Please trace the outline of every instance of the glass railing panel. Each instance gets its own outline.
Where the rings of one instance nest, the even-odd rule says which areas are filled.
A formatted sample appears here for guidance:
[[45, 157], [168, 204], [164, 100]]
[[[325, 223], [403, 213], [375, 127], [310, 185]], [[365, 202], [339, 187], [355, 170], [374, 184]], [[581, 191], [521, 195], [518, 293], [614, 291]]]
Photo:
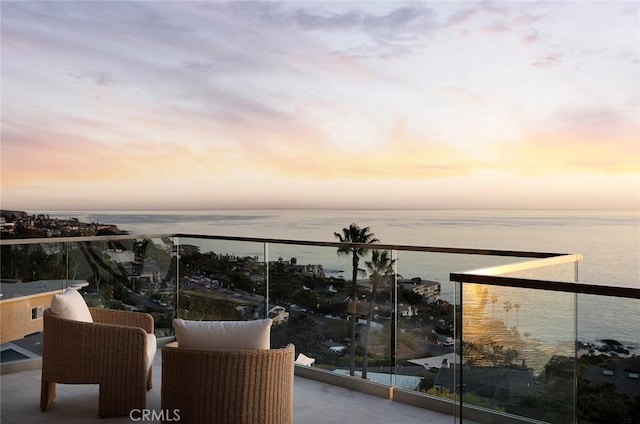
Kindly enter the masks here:
[[[502, 256], [483, 254], [446, 253], [400, 250], [398, 254], [398, 274], [405, 278], [421, 277], [436, 281], [449, 282], [450, 272], [461, 272], [467, 270], [484, 269], [526, 261], [530, 259], [510, 256]], [[447, 291], [443, 291], [443, 295], [447, 296]]]
[[176, 278], [173, 239], [169, 237], [148, 238], [140, 237], [124, 238], [120, 237], [115, 239], [102, 238], [68, 243], [68, 263], [70, 279], [79, 279], [86, 280], [88, 284], [82, 292], [89, 306], [103, 308], [145, 312], [154, 315], [156, 334], [160, 337], [172, 334], [171, 321], [174, 316]]
[[178, 241], [179, 265], [179, 280], [177, 316], [189, 320], [251, 320], [263, 318], [266, 314], [265, 305], [267, 282], [265, 272], [265, 243], [213, 239], [180, 237]]
[[[272, 332], [272, 345], [283, 345], [292, 342], [296, 347], [296, 355], [302, 355], [297, 362], [301, 364], [313, 362], [313, 366], [345, 375], [362, 375], [364, 343], [370, 296], [370, 287], [365, 273], [358, 273], [356, 304], [356, 325], [352, 327], [353, 302], [352, 255], [339, 255], [336, 247], [270, 243], [268, 247], [269, 257], [269, 315], [274, 321]], [[364, 268], [367, 257], [360, 257], [360, 268]], [[355, 356], [352, 362], [352, 340], [354, 340]]]
[[606, 417], [606, 422], [636, 422], [640, 408], [640, 299], [634, 299], [578, 294], [577, 349], [578, 373], [577, 396], [577, 414], [578, 422], [588, 424], [603, 422], [602, 417]]
[[[618, 423], [634, 417], [639, 409], [640, 300], [610, 296], [564, 293], [579, 276], [578, 256], [536, 259], [499, 255], [428, 252], [428, 248], [413, 251], [400, 248], [367, 252], [359, 258], [355, 302], [353, 307], [352, 257], [337, 255], [337, 245], [231, 239], [195, 235], [191, 237], [133, 236], [91, 237], [45, 243], [2, 244], [2, 322], [18, 321], [5, 315], [9, 298], [31, 295], [19, 291], [27, 288], [60, 290], [71, 285], [77, 285], [90, 306], [143, 311], [154, 315], [158, 336], [173, 335], [171, 321], [175, 316], [196, 320], [252, 320], [269, 316], [273, 319], [272, 346], [277, 347], [290, 342], [296, 344], [296, 354], [303, 354], [314, 366], [346, 375], [350, 374], [406, 391], [411, 396], [430, 400], [462, 400], [462, 407], [451, 414], [471, 419], [478, 410], [484, 414], [475, 422], [502, 422], [509, 417], [554, 423], [575, 422], [596, 423], [603, 415]], [[473, 283], [463, 282], [473, 276], [460, 271], [485, 269]], [[533, 288], [509, 287], [534, 280]], [[351, 357], [352, 339], [356, 354]], [[544, 290], [546, 283], [556, 291]]]
[[0, 257], [0, 322], [2, 326], [0, 337], [2, 363], [35, 359], [42, 353], [41, 336], [43, 311], [49, 306], [52, 296], [70, 285], [82, 289], [87, 283], [83, 281], [69, 280], [66, 265], [67, 252], [65, 244], [60, 242], [50, 242], [52, 243], [12, 244], [1, 246]]
[[[362, 350], [362, 369], [361, 376], [375, 382], [391, 386], [413, 386], [411, 381], [407, 383], [405, 379], [399, 378], [395, 364], [395, 359], [398, 353], [396, 349], [398, 313], [396, 298], [398, 277], [397, 270], [397, 252], [392, 249], [370, 250], [364, 258], [360, 267], [364, 272], [363, 279], [358, 285], [358, 327], [359, 332], [358, 345]], [[417, 380], [413, 377], [408, 380]]]
[[[459, 349], [460, 315], [460, 284], [449, 281], [449, 275], [453, 271], [491, 267], [516, 262], [520, 258], [497, 256], [488, 256], [412, 251], [401, 250], [397, 254], [397, 333], [394, 350], [395, 354], [395, 366], [398, 371], [395, 387], [414, 390], [424, 394], [450, 399], [457, 399], [456, 391], [448, 392], [442, 390], [444, 378], [453, 380], [454, 369], [449, 370], [451, 364], [460, 361]], [[410, 377], [418, 377], [412, 381]]]
[[[462, 387], [457, 389], [462, 395], [463, 405], [495, 412], [496, 418], [504, 413], [558, 424], [572, 422], [575, 411], [574, 379], [576, 368], [574, 355], [575, 337], [575, 294], [529, 289], [473, 284], [464, 284], [462, 296], [462, 366], [457, 365], [461, 371]], [[452, 386], [445, 389], [451, 392]]]
[[0, 273], [3, 283], [19, 282], [24, 283], [36, 281], [62, 280], [67, 278], [67, 272], [65, 260], [66, 256], [66, 247], [64, 243], [58, 242], [52, 242], [50, 243], [14, 244], [1, 246], [1, 250]]
[[426, 252], [398, 251], [397, 256], [397, 279], [395, 320], [397, 331], [393, 342], [394, 362], [396, 373], [394, 387], [413, 391], [431, 396], [443, 397], [443, 393], [437, 390], [436, 379], [444, 361], [454, 361], [456, 356], [455, 351], [455, 316], [456, 292], [453, 283], [449, 282], [448, 275], [451, 270], [464, 265], [456, 255]]

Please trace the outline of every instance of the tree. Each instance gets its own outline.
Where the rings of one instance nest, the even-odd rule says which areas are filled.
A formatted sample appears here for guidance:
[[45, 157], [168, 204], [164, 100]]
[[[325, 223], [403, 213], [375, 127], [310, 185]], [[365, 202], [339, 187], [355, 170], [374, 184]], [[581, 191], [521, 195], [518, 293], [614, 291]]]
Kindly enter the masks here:
[[511, 366], [519, 355], [518, 351], [512, 348], [506, 348], [492, 339], [486, 339], [476, 342], [462, 342], [462, 352], [463, 360], [468, 364], [472, 366], [492, 367], [501, 366]]
[[491, 296], [492, 308], [492, 318], [496, 317], [495, 316], [495, 304], [498, 300], [498, 296], [496, 294], [492, 294]]
[[353, 245], [354, 243], [359, 244], [371, 244], [379, 241], [374, 234], [370, 232], [370, 227], [360, 228], [357, 224], [353, 223], [348, 227], [342, 229], [342, 233], [334, 232], [335, 237], [345, 245], [338, 248], [337, 253], [340, 256], [352, 256], [352, 283], [351, 294], [352, 310], [351, 333], [351, 339], [350, 376], [355, 375], [355, 343], [356, 325], [357, 303], [357, 277], [359, 270], [359, 262], [360, 258], [368, 253], [369, 249], [360, 245]]
[[511, 309], [513, 309], [513, 305], [511, 301], [505, 301], [503, 307], [506, 312], [506, 327], [508, 330], [509, 326], [509, 314]]
[[368, 270], [372, 286], [372, 292], [369, 307], [365, 335], [364, 335], [362, 375], [363, 380], [367, 378], [368, 360], [368, 353], [369, 335], [375, 304], [378, 286], [386, 284], [389, 282], [394, 274], [394, 269], [395, 259], [390, 259], [388, 251], [373, 250], [371, 261], [364, 262]]
[[582, 378], [579, 382], [577, 392], [577, 402], [576, 411], [580, 422], [597, 423], [605, 423], [628, 424], [637, 423], [638, 414], [640, 414], [640, 395], [633, 399], [628, 395], [620, 392], [616, 386], [610, 382], [600, 383], [593, 383]]
[[308, 355], [318, 355], [321, 351], [323, 336], [320, 328], [316, 322], [310, 315], [302, 313], [303, 314], [292, 315], [289, 319], [286, 324], [277, 326], [272, 330], [272, 338], [271, 340], [272, 348], [278, 348], [290, 343], [294, 344], [298, 353], [302, 352]]

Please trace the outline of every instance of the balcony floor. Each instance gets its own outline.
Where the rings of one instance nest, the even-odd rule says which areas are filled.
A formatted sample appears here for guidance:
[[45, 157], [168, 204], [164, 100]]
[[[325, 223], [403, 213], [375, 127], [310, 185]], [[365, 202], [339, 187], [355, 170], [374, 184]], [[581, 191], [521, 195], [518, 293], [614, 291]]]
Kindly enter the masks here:
[[[406, 424], [451, 424], [458, 421], [452, 416], [364, 394], [359, 392], [296, 376], [294, 386], [294, 422], [306, 424], [334, 423], [345, 424], [351, 423], [384, 424], [399, 422]], [[98, 385], [57, 385], [57, 399], [44, 414], [39, 409], [40, 381], [40, 369], [1, 375], [0, 380], [1, 391], [0, 418], [2, 424], [46, 423], [51, 424], [95, 423], [129, 423], [133, 421], [128, 417], [101, 419], [97, 416], [98, 398]], [[157, 354], [154, 363], [154, 388], [148, 392], [147, 408], [160, 412], [161, 362], [161, 355]]]

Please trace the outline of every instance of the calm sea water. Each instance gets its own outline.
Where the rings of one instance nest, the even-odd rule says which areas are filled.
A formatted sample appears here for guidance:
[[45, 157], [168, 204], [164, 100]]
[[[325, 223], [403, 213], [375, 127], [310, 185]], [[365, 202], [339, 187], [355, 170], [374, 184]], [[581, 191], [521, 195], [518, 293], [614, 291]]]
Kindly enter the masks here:
[[[380, 242], [390, 244], [535, 251], [582, 254], [585, 258], [578, 266], [579, 282], [640, 288], [640, 218], [637, 211], [536, 211], [425, 210], [224, 210], [220, 211], [170, 211], [48, 212], [53, 217], [76, 217], [82, 221], [114, 224], [132, 234], [161, 234], [182, 233], [321, 241], [335, 241], [334, 233], [354, 222], [361, 226], [369, 226]], [[595, 340], [603, 338], [617, 338], [635, 346], [640, 344], [640, 300], [632, 300], [579, 296], [576, 304], [573, 295], [492, 287], [488, 291], [499, 299], [496, 303], [489, 302], [476, 312], [478, 319], [497, 318], [516, 326], [519, 332], [560, 344], [566, 343], [574, 337], [574, 316], [579, 316], [578, 335], [579, 340]], [[416, 276], [442, 282], [444, 296], [453, 296], [453, 286], [448, 279], [449, 272], [462, 271], [495, 264], [522, 261], [511, 258], [491, 258], [398, 252], [398, 273], [407, 279]], [[349, 273], [349, 259], [337, 257], [335, 249], [277, 245], [269, 245], [270, 259], [296, 257], [299, 263], [323, 264], [326, 270]], [[574, 265], [564, 265], [553, 269], [546, 269], [534, 277], [574, 281]], [[227, 243], [224, 248], [230, 253], [263, 255], [262, 246]], [[465, 291], [465, 305], [481, 304], [481, 298]], [[506, 300], [519, 304], [518, 310], [506, 311], [502, 306]], [[221, 248], [220, 243], [208, 246], [205, 242], [193, 242], [215, 251]]]
[[580, 253], [585, 257], [579, 266], [579, 279], [584, 282], [634, 287], [640, 287], [640, 217], [637, 211], [491, 211], [429, 210], [425, 211], [319, 210], [252, 210], [226, 211], [150, 212], [118, 211], [108, 212], [50, 212], [50, 216], [63, 217], [74, 216], [83, 221], [93, 221], [117, 225], [133, 234], [154, 234], [187, 233], [323, 241], [336, 241], [333, 233], [354, 222], [361, 226], [369, 226], [382, 243], [424, 246], [438, 246], [573, 253]]

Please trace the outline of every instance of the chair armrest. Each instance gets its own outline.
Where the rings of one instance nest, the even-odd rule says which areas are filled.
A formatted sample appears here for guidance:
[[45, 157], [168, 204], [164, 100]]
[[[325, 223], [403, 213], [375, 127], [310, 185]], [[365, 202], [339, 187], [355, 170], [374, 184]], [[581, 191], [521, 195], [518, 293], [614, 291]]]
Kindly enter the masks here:
[[154, 321], [151, 315], [144, 313], [118, 310], [95, 308], [89, 308], [94, 321], [96, 323], [112, 324], [131, 327], [138, 327], [144, 329], [147, 333], [154, 334]]

